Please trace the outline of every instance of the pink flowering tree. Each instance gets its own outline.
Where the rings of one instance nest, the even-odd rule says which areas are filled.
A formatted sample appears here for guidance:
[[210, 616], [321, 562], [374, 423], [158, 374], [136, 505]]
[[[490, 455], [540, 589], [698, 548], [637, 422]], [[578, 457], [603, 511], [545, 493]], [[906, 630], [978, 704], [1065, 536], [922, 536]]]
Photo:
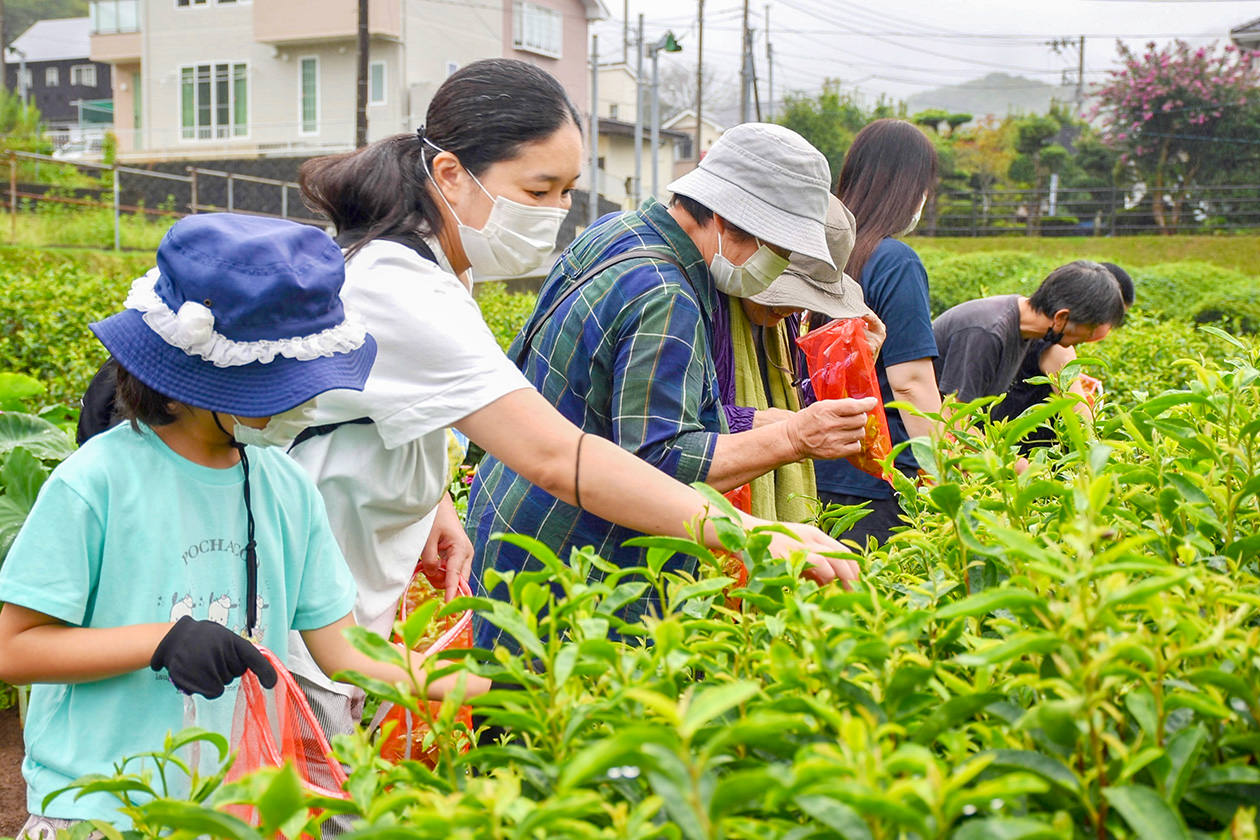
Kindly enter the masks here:
[[1231, 45], [1220, 51], [1214, 47], [1193, 48], [1182, 40], [1160, 48], [1152, 41], [1141, 56], [1119, 43], [1122, 69], [1111, 71], [1109, 80], [1095, 92], [1095, 117], [1101, 117], [1102, 139], [1120, 153], [1120, 161], [1146, 184], [1156, 225], [1164, 232], [1176, 231], [1190, 189], [1206, 174], [1219, 174], [1217, 163], [1230, 169], [1242, 158], [1253, 159], [1258, 147], [1251, 142], [1259, 139], [1251, 130], [1239, 130], [1251, 125], [1260, 99], [1260, 53], [1241, 51]]

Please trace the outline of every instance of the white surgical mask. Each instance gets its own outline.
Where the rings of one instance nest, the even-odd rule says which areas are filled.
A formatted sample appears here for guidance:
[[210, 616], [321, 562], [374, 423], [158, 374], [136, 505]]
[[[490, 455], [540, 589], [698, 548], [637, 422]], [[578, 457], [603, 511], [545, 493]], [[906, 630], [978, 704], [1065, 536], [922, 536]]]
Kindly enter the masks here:
[[788, 266], [789, 258], [780, 256], [758, 240], [758, 250], [742, 264], [736, 267], [722, 252], [722, 236], [718, 230], [718, 250], [708, 265], [718, 291], [740, 298], [749, 298], [766, 290]]
[[[529, 274], [540, 268], [555, 249], [560, 226], [567, 213], [564, 208], [528, 206], [500, 196], [493, 196], [470, 171], [469, 176], [494, 204], [483, 228], [474, 228], [462, 222], [440, 189], [434, 184], [440, 198], [457, 221], [460, 240], [472, 270], [481, 277], [518, 277]], [[425, 139], [434, 149], [440, 148]]]
[[915, 230], [920, 220], [926, 201], [927, 193], [925, 192], [908, 226], [897, 235], [900, 236], [906, 236]]
[[244, 425], [234, 414], [232, 435], [235, 440], [243, 445], [262, 447], [288, 447], [300, 432], [311, 425], [312, 411], [315, 400], [310, 400], [284, 412], [272, 416], [267, 424], [261, 428]]

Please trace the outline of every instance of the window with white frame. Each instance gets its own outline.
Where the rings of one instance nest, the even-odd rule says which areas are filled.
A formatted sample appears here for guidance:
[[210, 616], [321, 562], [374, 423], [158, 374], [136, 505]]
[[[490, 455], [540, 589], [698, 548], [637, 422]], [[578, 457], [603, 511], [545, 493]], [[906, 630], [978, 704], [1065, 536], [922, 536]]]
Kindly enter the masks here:
[[72, 85], [76, 85], [90, 87], [95, 87], [97, 82], [96, 66], [91, 64], [84, 64], [82, 65], [72, 65], [70, 69], [70, 80]]
[[386, 104], [386, 65], [384, 61], [370, 62], [369, 73], [369, 104], [376, 105]]
[[563, 17], [560, 11], [525, 0], [515, 0], [514, 5], [514, 48], [555, 58], [560, 58], [562, 53]]
[[44, 85], [50, 88], [59, 86], [59, 67], [49, 67], [45, 69]]
[[318, 57], [302, 57], [299, 61], [300, 84], [299, 103], [300, 133], [305, 134], [316, 134], [319, 129], [319, 62]]
[[203, 140], [245, 136], [248, 132], [248, 84], [247, 64], [243, 62], [188, 65], [180, 68], [181, 96], [181, 126], [183, 139]]
[[207, 0], [176, 0], [177, 7], [203, 6], [207, 5]]

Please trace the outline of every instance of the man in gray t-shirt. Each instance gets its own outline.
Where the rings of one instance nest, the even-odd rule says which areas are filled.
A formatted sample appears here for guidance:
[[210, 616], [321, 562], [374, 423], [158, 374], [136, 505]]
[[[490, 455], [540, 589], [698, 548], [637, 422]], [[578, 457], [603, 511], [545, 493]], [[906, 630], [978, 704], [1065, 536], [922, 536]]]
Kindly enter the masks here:
[[1102, 339], [1112, 327], [1123, 322], [1125, 309], [1118, 282], [1108, 270], [1095, 262], [1077, 261], [1054, 270], [1031, 296], [1005, 295], [967, 301], [944, 312], [932, 322], [939, 355], [935, 362], [938, 385], [942, 395], [956, 393], [960, 402], [1003, 393], [1011, 386], [1030, 341], [1043, 337], [1064, 347]]

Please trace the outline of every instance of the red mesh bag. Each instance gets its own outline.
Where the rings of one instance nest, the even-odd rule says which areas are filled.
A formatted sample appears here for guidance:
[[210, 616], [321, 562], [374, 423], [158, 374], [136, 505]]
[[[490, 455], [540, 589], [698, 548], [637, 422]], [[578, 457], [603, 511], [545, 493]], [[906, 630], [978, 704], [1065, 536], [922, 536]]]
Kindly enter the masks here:
[[[226, 782], [234, 782], [249, 773], [265, 767], [282, 767], [288, 763], [293, 764], [308, 791], [325, 797], [349, 799], [343, 788], [346, 778], [343, 768], [331, 755], [331, 748], [304, 695], [289, 671], [269, 649], [258, 647], [277, 672], [277, 682], [273, 689], [264, 689], [253, 671], [247, 671], [242, 677], [234, 715], [231, 743], [235, 746], [237, 757], [226, 777]], [[257, 809], [251, 805], [228, 805], [229, 812], [255, 826], [259, 824]]]
[[808, 372], [816, 399], [831, 399], [876, 397], [876, 408], [869, 414], [861, 452], [846, 459], [855, 467], [878, 478], [888, 480], [880, 462], [891, 452], [891, 439], [875, 368], [874, 359], [866, 339], [866, 325], [860, 318], [836, 319], [796, 340], [806, 356]]
[[[381, 738], [379, 750], [382, 757], [391, 761], [418, 760], [431, 768], [435, 766], [440, 752], [437, 743], [432, 743], [426, 748], [423, 742], [431, 728], [423, 718], [406, 708], [387, 703], [376, 713], [380, 726], [392, 721], [395, 725]], [[434, 618], [414, 649], [426, 660], [447, 649], [471, 648], [473, 644], [471, 609], [461, 613]], [[443, 592], [432, 585], [418, 565], [399, 605], [399, 620], [404, 621], [420, 605], [432, 599], [443, 597]], [[456, 719], [472, 730], [471, 707], [465, 705], [458, 710]], [[458, 585], [457, 596], [470, 596], [471, 592], [467, 583], [461, 580]], [[441, 702], [429, 701], [431, 715], [437, 716], [441, 706]], [[393, 641], [403, 642], [396, 634]]]
[[[746, 585], [748, 578], [748, 571], [740, 555], [724, 551], [718, 552], [718, 556], [722, 563], [722, 570], [725, 575], [733, 578], [735, 582], [728, 589], [738, 589]], [[752, 502], [751, 497], [751, 483], [746, 483], [724, 494], [725, 498], [737, 509], [745, 513], [751, 513]], [[738, 610], [742, 603], [741, 599], [728, 596], [725, 601], [728, 607], [734, 610]]]

